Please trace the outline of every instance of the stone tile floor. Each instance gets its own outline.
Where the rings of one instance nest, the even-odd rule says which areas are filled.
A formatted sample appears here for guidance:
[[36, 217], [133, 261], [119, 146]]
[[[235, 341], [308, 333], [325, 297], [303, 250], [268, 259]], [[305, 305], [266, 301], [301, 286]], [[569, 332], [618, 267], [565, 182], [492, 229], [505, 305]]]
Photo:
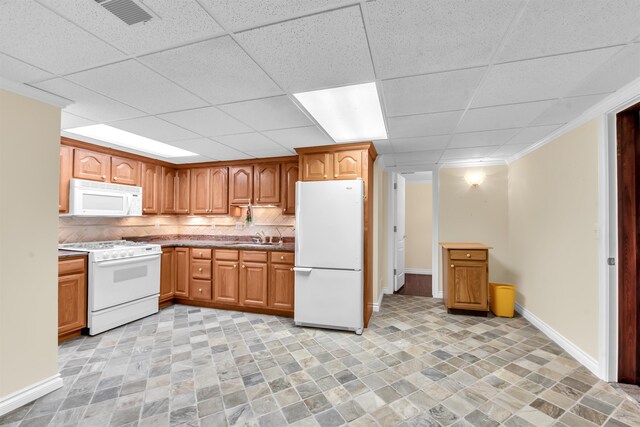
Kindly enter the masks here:
[[351, 333], [294, 327], [292, 319], [175, 305], [153, 316], [94, 337], [83, 337], [64, 344], [59, 349], [60, 367], [65, 387], [0, 418], [1, 425], [39, 426], [56, 425], [117, 426], [121, 425], [258, 426], [336, 426], [346, 424], [357, 426], [565, 426], [640, 426], [640, 406], [636, 401], [598, 379], [522, 318], [505, 319], [447, 315], [440, 300], [414, 296], [386, 295], [380, 313], [375, 313], [370, 326], [361, 337]]

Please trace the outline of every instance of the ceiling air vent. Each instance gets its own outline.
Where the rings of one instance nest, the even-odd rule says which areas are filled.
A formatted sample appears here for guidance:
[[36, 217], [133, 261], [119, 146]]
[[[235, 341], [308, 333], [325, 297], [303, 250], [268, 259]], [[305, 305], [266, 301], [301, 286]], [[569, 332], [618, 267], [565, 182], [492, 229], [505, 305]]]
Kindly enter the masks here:
[[100, 5], [106, 9], [118, 18], [130, 26], [142, 22], [146, 22], [152, 19], [152, 15], [142, 7], [140, 3], [133, 0], [94, 0]]

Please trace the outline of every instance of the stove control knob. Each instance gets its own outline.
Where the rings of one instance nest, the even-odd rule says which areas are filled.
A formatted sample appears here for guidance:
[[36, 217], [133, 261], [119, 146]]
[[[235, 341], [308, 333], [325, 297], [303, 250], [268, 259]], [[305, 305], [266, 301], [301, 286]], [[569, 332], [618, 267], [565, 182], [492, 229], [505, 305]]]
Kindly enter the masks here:
[[134, 251], [133, 250], [129, 250], [128, 255], [128, 256], [132, 256], [134, 255]]
[[117, 251], [112, 251], [111, 254], [111, 258], [117, 258]]
[[122, 257], [126, 256], [126, 251], [122, 250], [124, 251], [120, 251], [119, 256]]

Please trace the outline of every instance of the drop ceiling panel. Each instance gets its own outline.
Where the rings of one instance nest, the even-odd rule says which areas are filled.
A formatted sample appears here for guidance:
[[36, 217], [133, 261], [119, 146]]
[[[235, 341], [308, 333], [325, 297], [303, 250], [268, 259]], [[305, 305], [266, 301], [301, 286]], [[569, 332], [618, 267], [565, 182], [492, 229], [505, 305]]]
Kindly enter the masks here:
[[220, 105], [219, 108], [234, 117], [242, 121], [257, 131], [307, 126], [312, 124], [305, 114], [286, 96], [273, 97], [253, 100], [224, 105]]
[[493, 158], [507, 159], [514, 155], [519, 153], [528, 148], [532, 144], [513, 144], [509, 145], [505, 145], [499, 148], [490, 155]]
[[203, 136], [213, 136], [246, 133], [253, 131], [248, 127], [215, 107], [200, 108], [158, 115], [163, 119], [190, 130]]
[[283, 148], [261, 134], [253, 132], [251, 133], [215, 137], [215, 140], [232, 148], [245, 152], [259, 150], [275, 150]]
[[219, 160], [234, 160], [239, 159], [250, 158], [252, 157], [241, 152], [209, 139], [205, 138], [196, 138], [198, 139], [175, 141], [170, 144], [189, 151], [194, 152], [212, 159]]
[[162, 142], [167, 142], [184, 139], [191, 139], [198, 138], [199, 135], [185, 129], [153, 116], [143, 117], [108, 123], [111, 126], [139, 135]]
[[377, 141], [373, 141], [375, 147], [378, 154], [388, 154], [393, 153], [393, 148], [390, 141], [388, 140], [375, 140]]
[[0, 77], [2, 77], [20, 83], [36, 81], [53, 77], [52, 74], [6, 55], [0, 53]]
[[222, 33], [222, 28], [194, 1], [156, 0], [144, 0], [144, 4], [152, 10], [158, 16], [145, 23], [131, 26], [126, 24], [93, 0], [78, 1], [60, 0], [43, 0], [43, 3], [73, 22], [121, 49], [128, 54], [135, 54], [172, 47], [183, 43]]
[[165, 112], [199, 107], [207, 104], [194, 95], [181, 88], [177, 85], [134, 60], [129, 60], [82, 72], [68, 76], [70, 80], [124, 103], [151, 114], [156, 114]]
[[620, 48], [608, 48], [590, 51], [496, 65], [492, 69], [475, 96], [472, 107], [479, 107], [560, 98], [574, 88], [577, 83], [586, 78], [589, 74], [613, 55]]
[[489, 156], [494, 150], [495, 152], [495, 147], [475, 147], [471, 148], [447, 149], [443, 154], [439, 162], [449, 160], [461, 160], [483, 158]]
[[262, 133], [274, 141], [287, 148], [294, 148], [312, 146], [332, 145], [336, 143], [315, 126], [305, 127], [265, 131]]
[[600, 0], [537, 0], [528, 2], [524, 13], [497, 59], [501, 62], [543, 56], [615, 45], [628, 42], [638, 35], [638, 22], [640, 22], [640, 1], [635, 0], [604, 1]]
[[33, 86], [74, 101], [74, 103], [66, 107], [64, 111], [102, 123], [129, 118], [143, 116], [143, 112], [108, 98], [61, 78], [58, 78], [50, 80], [32, 85]]
[[488, 146], [497, 146], [501, 145], [518, 133], [520, 129], [516, 128], [517, 129], [509, 129], [486, 131], [477, 132], [459, 133], [455, 134], [448, 148], [462, 148]]
[[450, 135], [441, 135], [439, 136], [432, 136], [409, 138], [399, 138], [391, 140], [392, 145], [395, 153], [418, 151], [422, 151], [442, 149], [446, 148], [450, 138]]
[[393, 116], [448, 111], [464, 109], [485, 71], [486, 67], [477, 68], [409, 77], [382, 81], [382, 86], [387, 116]]
[[507, 144], [524, 144], [533, 143], [537, 142], [545, 137], [554, 131], [559, 128], [559, 125], [547, 125], [543, 126], [535, 126], [526, 128], [522, 130], [513, 138], [508, 141]]
[[544, 112], [531, 122], [531, 125], [541, 125], [564, 124], [574, 119], [599, 101], [610, 94], [605, 94], [571, 97], [556, 101], [549, 109]]
[[371, 81], [375, 78], [362, 19], [358, 5], [255, 29], [236, 34], [241, 43], [277, 82], [292, 92], [299, 92]]
[[389, 0], [379, 0], [366, 3], [369, 22], [368, 29], [378, 78], [388, 78], [479, 66], [488, 64], [493, 53], [522, 2], [513, 0], [432, 1], [416, 0], [403, 1]]
[[64, 111], [61, 111], [61, 129], [68, 129], [78, 127], [87, 126], [91, 125], [96, 124], [94, 121], [81, 117], [72, 114]]
[[571, 93], [571, 95], [582, 95], [612, 92], [617, 90], [636, 79], [640, 77], [640, 43], [635, 43], [624, 48], [613, 58], [605, 63], [584, 81], [575, 89]]
[[1, 5], [0, 22], [0, 51], [52, 73], [62, 74], [123, 58], [123, 54], [99, 39], [33, 1], [4, 0]]
[[428, 136], [450, 134], [454, 130], [459, 119], [463, 111], [455, 111], [453, 112], [448, 112], [395, 117], [390, 117], [387, 121], [391, 139], [410, 137]]
[[217, 104], [281, 94], [282, 92], [271, 79], [237, 44], [231, 37], [226, 36], [142, 57], [140, 60], [174, 81], [205, 99], [213, 104]]
[[467, 132], [489, 130], [506, 129], [526, 126], [537, 116], [552, 105], [555, 101], [541, 101], [536, 102], [472, 109], [468, 110], [462, 120], [456, 132]]
[[409, 152], [405, 153], [395, 153], [395, 165], [403, 165], [430, 164], [435, 164], [443, 154], [443, 150], [432, 150], [430, 151]]

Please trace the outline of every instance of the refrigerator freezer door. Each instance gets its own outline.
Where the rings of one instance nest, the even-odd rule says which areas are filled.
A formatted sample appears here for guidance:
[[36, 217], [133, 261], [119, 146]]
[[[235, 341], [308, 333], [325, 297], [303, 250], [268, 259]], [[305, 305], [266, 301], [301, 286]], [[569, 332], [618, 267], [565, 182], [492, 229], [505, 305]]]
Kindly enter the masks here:
[[296, 324], [302, 325], [351, 330], [361, 333], [363, 328], [363, 271], [340, 270], [302, 269], [295, 268], [295, 305], [294, 320]]
[[363, 181], [359, 180], [338, 181], [306, 182], [296, 182], [296, 266], [319, 268], [361, 270], [363, 261]]

